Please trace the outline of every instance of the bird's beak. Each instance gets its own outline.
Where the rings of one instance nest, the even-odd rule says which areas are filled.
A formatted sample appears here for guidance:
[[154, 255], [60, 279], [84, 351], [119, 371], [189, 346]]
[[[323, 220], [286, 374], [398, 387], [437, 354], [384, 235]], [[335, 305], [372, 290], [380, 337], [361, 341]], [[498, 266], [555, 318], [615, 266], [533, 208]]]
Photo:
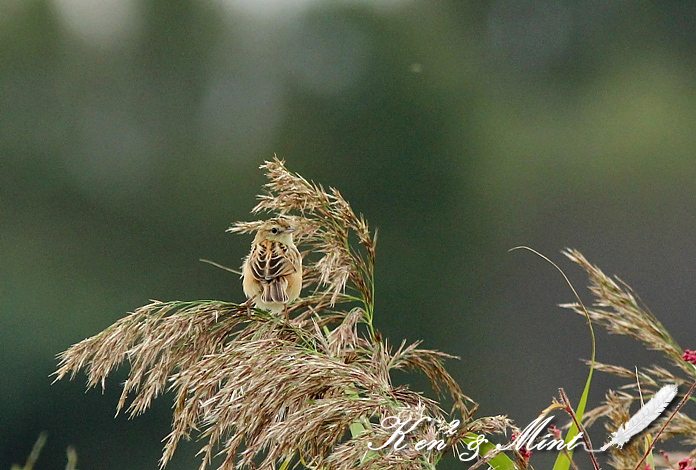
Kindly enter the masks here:
[[290, 232], [291, 233], [295, 231], [295, 227], [288, 227], [284, 230], [287, 232]]

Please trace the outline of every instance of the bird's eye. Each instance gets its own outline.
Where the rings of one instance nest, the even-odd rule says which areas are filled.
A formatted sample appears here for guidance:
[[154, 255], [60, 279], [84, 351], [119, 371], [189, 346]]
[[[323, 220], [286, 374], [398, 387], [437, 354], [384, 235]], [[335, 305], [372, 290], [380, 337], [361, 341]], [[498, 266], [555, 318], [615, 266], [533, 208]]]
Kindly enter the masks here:
[[278, 233], [278, 229], [277, 227], [273, 227], [271, 230], [272, 235], [273, 234], [277, 234]]

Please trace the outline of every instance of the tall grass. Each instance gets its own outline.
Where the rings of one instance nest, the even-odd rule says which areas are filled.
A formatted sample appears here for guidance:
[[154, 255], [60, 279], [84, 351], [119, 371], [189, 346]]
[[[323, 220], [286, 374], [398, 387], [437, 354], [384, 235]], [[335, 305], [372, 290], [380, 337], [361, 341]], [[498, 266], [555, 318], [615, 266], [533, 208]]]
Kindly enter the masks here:
[[[145, 412], [155, 398], [170, 390], [175, 398], [170, 433], [166, 438], [160, 464], [167, 465], [181, 440], [195, 437], [201, 441], [201, 470], [215, 461], [220, 469], [244, 468], [283, 469], [301, 466], [313, 469], [433, 469], [448, 452], [457, 456], [479, 435], [506, 441], [521, 431], [505, 416], [475, 417], [476, 403], [465, 395], [443, 364], [454, 356], [403, 342], [394, 345], [373, 328], [376, 237], [362, 216], [357, 216], [337, 189], [326, 189], [288, 170], [280, 159], [263, 164], [269, 181], [252, 212], [290, 217], [297, 228], [297, 243], [304, 255], [303, 295], [288, 307], [288, 319], [241, 304], [211, 300], [154, 302], [139, 308], [97, 335], [77, 343], [59, 355], [57, 378], [74, 377], [80, 369], [86, 373], [88, 387], [103, 386], [110, 373], [125, 361], [131, 367], [116, 409], [134, 415]], [[643, 369], [639, 378], [645, 394], [666, 382], [683, 383], [695, 379], [693, 367], [682, 359], [683, 352], [655, 318], [639, 306], [625, 286], [618, 285], [573, 250], [566, 254], [589, 272], [597, 304], [587, 311], [592, 321], [616, 333], [629, 335], [664, 353], [682, 376], [658, 366]], [[581, 417], [575, 416], [582, 427], [604, 417], [610, 431], [625, 421], [629, 407], [637, 398], [631, 383], [625, 390], [608, 394], [605, 403]], [[530, 453], [523, 449], [504, 452], [487, 442], [478, 458], [468, 463], [473, 468], [487, 466], [498, 469], [531, 468]], [[442, 410], [442, 403], [404, 386], [392, 385], [393, 370], [417, 370], [427, 376], [437, 396], [453, 403], [449, 411]], [[676, 413], [659, 438], [663, 439], [686, 433], [687, 443], [696, 444], [696, 423], [682, 413]], [[645, 446], [638, 438], [623, 450], [612, 450], [610, 464], [619, 469], [635, 468]], [[399, 446], [387, 445], [395, 429], [384, 423], [413, 423], [423, 416], [427, 418], [403, 436]], [[257, 230], [263, 220], [236, 223], [229, 231], [247, 233]], [[631, 370], [599, 363], [595, 368], [633, 379]], [[420, 443], [443, 444], [430, 450], [419, 448]], [[582, 313], [577, 303], [565, 306]]]

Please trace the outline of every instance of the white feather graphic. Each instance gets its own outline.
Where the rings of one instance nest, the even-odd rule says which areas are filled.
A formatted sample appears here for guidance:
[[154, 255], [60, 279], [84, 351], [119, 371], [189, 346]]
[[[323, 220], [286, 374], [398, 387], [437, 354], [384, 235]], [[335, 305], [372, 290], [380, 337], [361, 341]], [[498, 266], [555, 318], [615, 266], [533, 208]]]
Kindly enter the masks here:
[[620, 426], [616, 432], [612, 433], [612, 440], [602, 447], [600, 451], [605, 451], [610, 445], [616, 445], [620, 448], [629, 441], [631, 437], [640, 432], [650, 425], [656, 419], [657, 419], [667, 406], [673, 400], [676, 395], [678, 390], [677, 385], [670, 384], [663, 387], [654, 395], [652, 399], [642, 406], [640, 410], [625, 423]]

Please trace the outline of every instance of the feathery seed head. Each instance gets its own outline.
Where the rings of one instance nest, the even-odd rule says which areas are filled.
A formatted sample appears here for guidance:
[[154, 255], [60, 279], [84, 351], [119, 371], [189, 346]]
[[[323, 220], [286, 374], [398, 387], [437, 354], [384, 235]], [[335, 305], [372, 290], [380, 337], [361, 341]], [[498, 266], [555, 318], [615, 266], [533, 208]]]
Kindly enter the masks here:
[[[503, 431], [510, 424], [506, 419], [468, 422], [470, 401], [444, 368], [443, 361], [453, 356], [404, 344], [393, 351], [373, 327], [375, 240], [362, 216], [357, 216], [336, 189], [325, 189], [287, 170], [278, 158], [264, 164], [269, 181], [253, 212], [269, 212], [271, 219], [237, 223], [228, 231], [276, 237], [290, 237], [305, 253], [304, 288], [311, 293], [290, 305], [291, 320], [240, 304], [212, 301], [184, 302], [155, 302], [140, 308], [102, 332], [75, 345], [59, 355], [58, 379], [86, 370], [88, 387], [103, 384], [108, 374], [126, 360], [131, 366], [117, 409], [136, 415], [145, 411], [154, 399], [166, 391], [174, 392], [172, 428], [165, 441], [161, 467], [170, 460], [180, 440], [196, 433], [203, 440], [201, 470], [206, 468], [218, 454], [224, 457], [218, 468], [276, 468], [285, 461], [290, 468], [301, 462], [311, 469], [430, 469], [443, 453], [399, 452], [392, 448], [368, 453], [367, 442], [384, 443], [393, 432], [378, 425], [385, 417], [428, 416], [441, 423], [447, 420], [437, 403], [404, 387], [393, 387], [390, 374], [395, 368], [425, 372], [437, 393], [448, 392], [465, 423], [458, 434], [447, 439], [451, 446], [465, 432], [484, 427], [491, 432]], [[438, 435], [439, 427], [426, 422], [407, 437], [412, 442]]]

